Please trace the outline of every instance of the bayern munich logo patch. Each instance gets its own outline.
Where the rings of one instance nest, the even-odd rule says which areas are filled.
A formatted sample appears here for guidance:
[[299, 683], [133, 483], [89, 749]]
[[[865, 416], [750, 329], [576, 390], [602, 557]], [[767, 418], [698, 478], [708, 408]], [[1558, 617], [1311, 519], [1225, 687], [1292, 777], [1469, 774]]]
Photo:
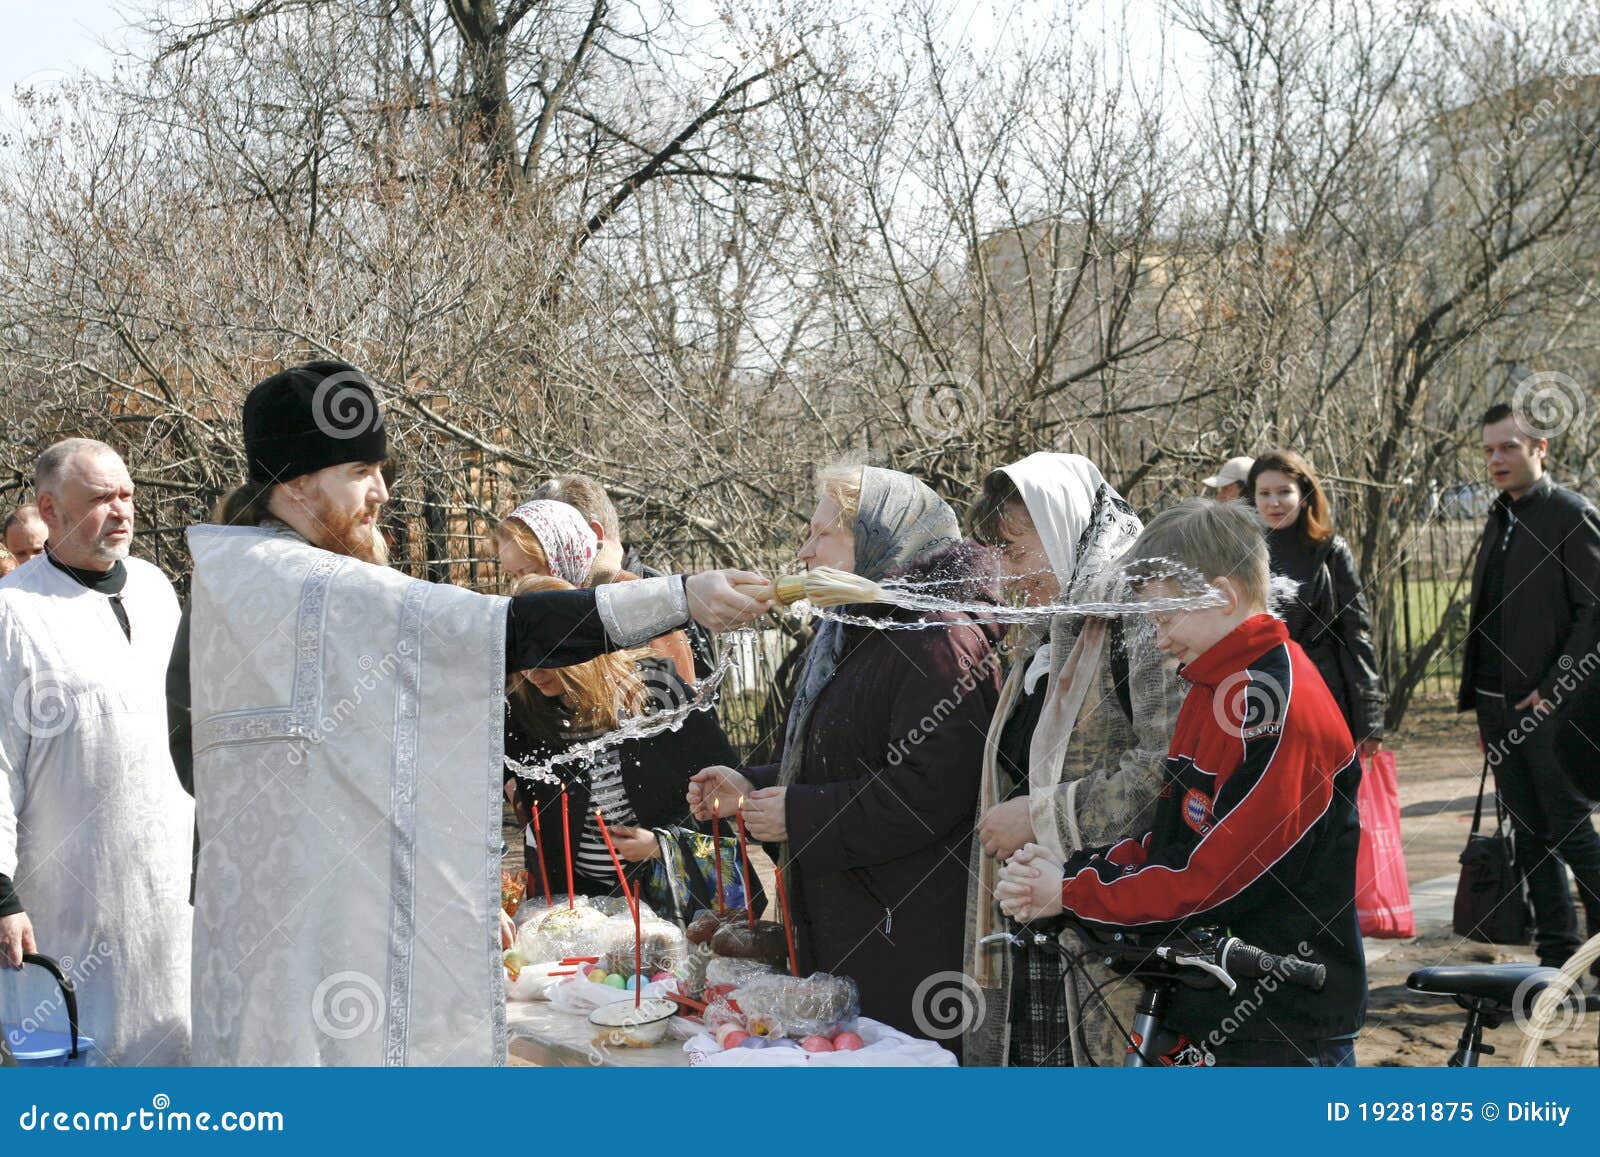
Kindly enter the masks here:
[[1210, 829], [1212, 819], [1211, 806], [1212, 801], [1210, 797], [1198, 789], [1191, 789], [1186, 792], [1182, 804], [1183, 821], [1196, 832], [1203, 835]]

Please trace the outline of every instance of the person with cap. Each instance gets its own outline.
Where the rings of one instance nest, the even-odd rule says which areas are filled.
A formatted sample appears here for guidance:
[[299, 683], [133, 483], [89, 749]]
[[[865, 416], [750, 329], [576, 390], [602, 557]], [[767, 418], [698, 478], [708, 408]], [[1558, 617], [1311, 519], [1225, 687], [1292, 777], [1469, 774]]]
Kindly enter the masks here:
[[[0, 582], [0, 700], [9, 712], [0, 731], [0, 966], [18, 968], [25, 953], [38, 951], [63, 961], [77, 989], [82, 1031], [97, 1043], [91, 1059], [121, 1065], [177, 1065], [188, 1060], [190, 911], [186, 899], [193, 806], [175, 780], [166, 740], [162, 679], [179, 619], [179, 600], [160, 569], [129, 554], [134, 535], [134, 486], [120, 455], [103, 442], [74, 437], [45, 449], [35, 467], [35, 488], [49, 537], [49, 549]], [[0, 1019], [15, 1024], [36, 1015], [34, 1008], [4, 1007]]]
[[1255, 459], [1249, 456], [1236, 456], [1226, 461], [1216, 474], [1203, 480], [1203, 485], [1216, 492], [1212, 497], [1221, 502], [1233, 501], [1243, 497], [1246, 491], [1246, 484]]
[[766, 585], [759, 575], [727, 570], [585, 590], [531, 593], [508, 599], [408, 578], [387, 566], [377, 520], [389, 497], [382, 470], [388, 454], [384, 417], [368, 377], [347, 362], [321, 361], [286, 369], [255, 386], [242, 412], [249, 479], [219, 503], [217, 523], [189, 529], [194, 568], [187, 627], [169, 668], [176, 763], [196, 798], [198, 826], [193, 959], [194, 1056], [197, 1064], [504, 1065], [507, 1055], [500, 894], [504, 689], [508, 671], [567, 665], [647, 641], [694, 618], [721, 631], [765, 613], [771, 603], [736, 589]]

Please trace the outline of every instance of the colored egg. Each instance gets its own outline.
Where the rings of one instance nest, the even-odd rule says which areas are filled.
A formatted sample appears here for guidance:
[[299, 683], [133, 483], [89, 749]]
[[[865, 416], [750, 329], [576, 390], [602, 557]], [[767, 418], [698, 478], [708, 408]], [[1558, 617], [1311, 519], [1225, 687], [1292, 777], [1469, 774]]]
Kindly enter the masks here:
[[613, 973], [606, 976], [603, 983], [610, 987], [623, 990], [626, 986], [626, 981], [622, 975], [617, 973]]
[[627, 990], [632, 991], [636, 990], [640, 987], [638, 974], [628, 977], [625, 982], [624, 986]]
[[674, 973], [667, 971], [659, 971], [650, 978], [652, 983], [675, 981], [677, 978]]
[[856, 1032], [841, 1031], [832, 1040], [833, 1048], [837, 1051], [854, 1051], [862, 1049], [865, 1045], [863, 1040]]
[[805, 1051], [811, 1053], [818, 1053], [835, 1051], [834, 1045], [827, 1038], [819, 1036], [809, 1036], [802, 1041], [800, 1047]]
[[748, 1049], [762, 1049], [768, 1047], [769, 1042], [763, 1038], [758, 1036], [750, 1036], [745, 1039], [740, 1041], [737, 1046], [730, 1045], [729, 1047], [740, 1047]]
[[607, 975], [602, 969], [594, 968], [587, 975], [587, 979], [592, 982], [599, 983], [605, 983], [607, 980]]
[[[728, 1049], [739, 1047], [749, 1040], [759, 1040], [759, 1038], [752, 1038], [749, 1033], [741, 1029], [734, 1029], [720, 1037], [723, 1048]], [[759, 1044], [749, 1047], [761, 1047]], [[764, 1045], [765, 1041], [760, 1043]]]
[[598, 963], [590, 962], [585, 962], [580, 966], [579, 971], [583, 975], [587, 976], [594, 972], [599, 971], [604, 975], [603, 970], [599, 969]]

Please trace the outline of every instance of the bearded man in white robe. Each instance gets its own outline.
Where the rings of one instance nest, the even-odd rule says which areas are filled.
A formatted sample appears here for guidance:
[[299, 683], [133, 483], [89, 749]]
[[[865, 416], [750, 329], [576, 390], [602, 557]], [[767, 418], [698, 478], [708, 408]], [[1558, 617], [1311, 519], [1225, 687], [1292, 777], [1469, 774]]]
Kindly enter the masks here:
[[771, 604], [736, 591], [734, 584], [763, 584], [760, 576], [734, 570], [503, 599], [409, 578], [388, 567], [376, 520], [389, 497], [383, 470], [388, 453], [382, 413], [368, 378], [344, 362], [316, 362], [283, 370], [252, 389], [242, 412], [249, 480], [220, 503], [216, 524], [191, 528], [192, 598], [168, 675], [175, 763], [198, 802], [193, 1007], [196, 1063], [223, 1065], [498, 1065], [507, 1054], [500, 896], [504, 703], [506, 671], [572, 664], [679, 629], [692, 618], [718, 631], [752, 620]]
[[[193, 805], [176, 784], [167, 742], [163, 676], [179, 620], [179, 605], [169, 581], [154, 565], [128, 556], [134, 529], [134, 487], [122, 459], [105, 443], [73, 438], [46, 449], [35, 470], [39, 511], [48, 528], [49, 547], [0, 582], [0, 964], [17, 967], [24, 953], [38, 951], [62, 961], [78, 992], [81, 1029], [97, 1043], [92, 1059], [122, 1065], [186, 1064], [189, 1053], [189, 955], [191, 914], [186, 900]], [[0, 1020], [13, 1026], [36, 1010], [0, 1009]]]

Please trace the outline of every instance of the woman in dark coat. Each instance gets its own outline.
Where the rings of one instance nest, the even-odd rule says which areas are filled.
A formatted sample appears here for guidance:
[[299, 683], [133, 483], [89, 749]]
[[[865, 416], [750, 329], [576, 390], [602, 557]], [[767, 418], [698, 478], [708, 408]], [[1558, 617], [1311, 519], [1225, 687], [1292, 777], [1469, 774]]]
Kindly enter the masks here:
[[[959, 1007], [972, 999], [961, 978], [968, 857], [986, 730], [998, 698], [1000, 628], [959, 613], [924, 615], [876, 603], [845, 608], [854, 617], [938, 621], [939, 627], [886, 629], [824, 621], [810, 649], [777, 764], [743, 769], [708, 768], [694, 779], [690, 798], [697, 815], [709, 815], [714, 794], [725, 816], [742, 795], [751, 836], [782, 845], [801, 971], [819, 970], [855, 979], [865, 1015], [958, 1049], [965, 1024]], [[880, 581], [897, 577], [963, 601], [993, 601], [994, 584], [982, 549], [960, 542], [956, 516], [931, 490], [906, 474], [852, 466], [822, 472], [820, 503], [800, 559], [808, 566], [830, 566]]]
[[[681, 841], [686, 852], [695, 839], [695, 822], [684, 800], [690, 775], [708, 763], [733, 761], [736, 757], [714, 714], [696, 710], [677, 728], [651, 737], [627, 740], [587, 761], [552, 768], [565, 787], [573, 848], [574, 892], [583, 896], [621, 896], [618, 880], [594, 812], [598, 805], [632, 884], [649, 876], [653, 863], [664, 856], [663, 841]], [[616, 652], [565, 669], [518, 672], [508, 686], [505, 752], [510, 759], [527, 766], [539, 765], [583, 742], [615, 729], [623, 719], [687, 703], [693, 696], [668, 659], [646, 650]], [[524, 856], [529, 877], [528, 897], [540, 896], [546, 879], [552, 894], [566, 894], [566, 834], [562, 824], [561, 785], [508, 773], [505, 790], [525, 828]], [[711, 887], [692, 881], [678, 911], [658, 911], [664, 918], [686, 920], [698, 909], [712, 907]], [[523, 579], [515, 590], [569, 589], [568, 583], [547, 576]], [[537, 841], [531, 816], [538, 809]]]
[[1272, 575], [1289, 577], [1300, 585], [1295, 597], [1281, 609], [1291, 637], [1312, 658], [1334, 696], [1364, 757], [1374, 755], [1382, 743], [1385, 701], [1372, 640], [1371, 621], [1353, 554], [1345, 540], [1333, 532], [1327, 498], [1311, 464], [1292, 450], [1274, 450], [1257, 457], [1248, 477], [1246, 495], [1267, 523]]

